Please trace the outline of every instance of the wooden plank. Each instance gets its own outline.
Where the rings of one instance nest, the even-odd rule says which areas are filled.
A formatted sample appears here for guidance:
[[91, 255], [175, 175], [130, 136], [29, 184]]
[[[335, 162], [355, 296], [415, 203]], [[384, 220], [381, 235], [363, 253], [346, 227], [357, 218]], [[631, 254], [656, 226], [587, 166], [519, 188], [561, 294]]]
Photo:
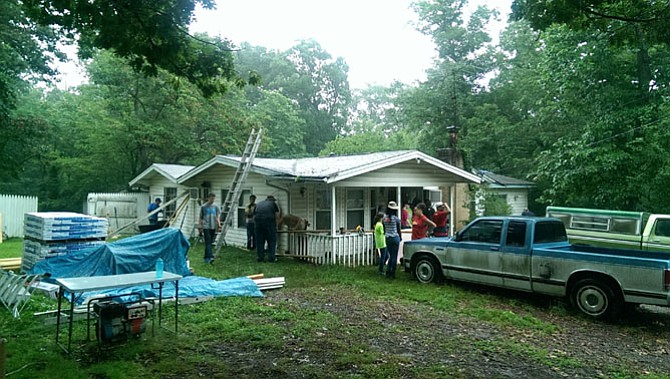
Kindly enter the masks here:
[[20, 258], [7, 258], [5, 259], [0, 259], [0, 268], [4, 270], [15, 270], [20, 269], [22, 261], [22, 259]]

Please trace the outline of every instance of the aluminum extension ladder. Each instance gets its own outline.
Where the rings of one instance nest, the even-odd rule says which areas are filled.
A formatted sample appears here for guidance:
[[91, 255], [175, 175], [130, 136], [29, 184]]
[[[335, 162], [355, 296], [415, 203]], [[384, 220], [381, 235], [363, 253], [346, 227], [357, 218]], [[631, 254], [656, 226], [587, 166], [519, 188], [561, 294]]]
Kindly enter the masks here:
[[229, 227], [232, 223], [232, 220], [237, 216], [237, 212], [234, 211], [239, 200], [242, 191], [242, 187], [246, 179], [253, 161], [261, 143], [263, 128], [252, 128], [249, 138], [235, 173], [225, 200], [222, 204], [221, 210], [225, 217], [220, 233], [217, 239], [215, 253], [218, 255], [223, 244], [225, 244], [225, 236]]

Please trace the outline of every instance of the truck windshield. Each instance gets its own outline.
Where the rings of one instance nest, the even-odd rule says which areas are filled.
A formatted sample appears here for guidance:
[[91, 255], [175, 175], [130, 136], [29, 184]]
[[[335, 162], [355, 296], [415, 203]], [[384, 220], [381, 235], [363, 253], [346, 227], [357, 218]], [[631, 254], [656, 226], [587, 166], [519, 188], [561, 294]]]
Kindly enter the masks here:
[[536, 244], [540, 243], [563, 242], [567, 242], [567, 237], [564, 225], [559, 222], [538, 222], [535, 226], [534, 243]]

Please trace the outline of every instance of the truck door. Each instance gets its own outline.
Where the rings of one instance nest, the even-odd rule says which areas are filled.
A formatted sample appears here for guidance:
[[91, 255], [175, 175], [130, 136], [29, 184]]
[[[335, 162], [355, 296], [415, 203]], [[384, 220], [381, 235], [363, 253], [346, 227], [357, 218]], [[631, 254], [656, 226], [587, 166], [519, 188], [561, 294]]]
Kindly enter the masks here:
[[530, 290], [531, 288], [529, 277], [530, 277], [530, 261], [529, 246], [530, 242], [527, 236], [527, 223], [520, 220], [510, 220], [507, 227], [503, 244], [501, 250], [502, 271], [503, 285], [505, 287], [526, 290]]
[[670, 218], [659, 217], [654, 219], [650, 219], [649, 221], [654, 223], [649, 234], [644, 236], [643, 249], [651, 251], [658, 251], [670, 253]]
[[449, 268], [450, 276], [453, 279], [480, 283], [498, 286], [502, 286], [501, 268], [501, 244], [503, 224], [503, 220], [489, 219], [482, 219], [472, 224], [459, 234], [457, 242], [450, 244], [446, 257]]

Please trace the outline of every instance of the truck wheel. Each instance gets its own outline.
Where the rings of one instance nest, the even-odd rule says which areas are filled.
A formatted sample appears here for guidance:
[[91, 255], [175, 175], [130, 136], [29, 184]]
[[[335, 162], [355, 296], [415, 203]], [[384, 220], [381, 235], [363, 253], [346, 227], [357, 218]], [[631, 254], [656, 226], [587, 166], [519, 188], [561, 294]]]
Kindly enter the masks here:
[[417, 261], [414, 267], [414, 275], [420, 283], [428, 283], [435, 282], [442, 278], [442, 273], [439, 265], [435, 258], [428, 256], [421, 256]]
[[622, 302], [612, 288], [601, 280], [595, 279], [582, 279], [574, 285], [571, 292], [570, 299], [571, 304], [584, 314], [594, 319], [605, 319], [613, 317], [621, 310]]

